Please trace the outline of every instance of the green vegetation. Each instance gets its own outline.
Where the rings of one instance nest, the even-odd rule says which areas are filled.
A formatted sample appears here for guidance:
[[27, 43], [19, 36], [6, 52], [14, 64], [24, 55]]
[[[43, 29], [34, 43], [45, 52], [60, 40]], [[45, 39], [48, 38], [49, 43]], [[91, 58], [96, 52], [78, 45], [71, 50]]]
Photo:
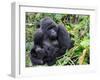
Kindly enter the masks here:
[[29, 55], [30, 53], [30, 51], [33, 45], [33, 41], [34, 35], [33, 37], [35, 30], [36, 32], [36, 25], [39, 20], [43, 18], [48, 16], [49, 17], [53, 19], [56, 23], [60, 23], [64, 24], [66, 29], [71, 35], [71, 39], [75, 41], [74, 46], [74, 47], [69, 50], [66, 51], [65, 55], [64, 55], [59, 58], [58, 57], [55, 65], [75, 65], [90, 64], [90, 38], [89, 29], [90, 19], [89, 15], [68, 14], [62, 14], [46, 13], [34, 13], [28, 12], [30, 13], [26, 13], [26, 30], [25, 28], [26, 36], [26, 67], [32, 66]]

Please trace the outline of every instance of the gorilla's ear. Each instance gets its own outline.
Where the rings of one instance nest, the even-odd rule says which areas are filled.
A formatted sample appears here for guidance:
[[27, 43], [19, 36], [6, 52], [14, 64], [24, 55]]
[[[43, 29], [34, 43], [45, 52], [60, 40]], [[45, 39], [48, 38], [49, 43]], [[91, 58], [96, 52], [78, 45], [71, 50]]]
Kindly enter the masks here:
[[58, 27], [58, 40], [60, 47], [65, 47], [66, 49], [70, 49], [72, 44], [72, 42], [69, 34], [65, 28], [64, 25], [59, 24]]

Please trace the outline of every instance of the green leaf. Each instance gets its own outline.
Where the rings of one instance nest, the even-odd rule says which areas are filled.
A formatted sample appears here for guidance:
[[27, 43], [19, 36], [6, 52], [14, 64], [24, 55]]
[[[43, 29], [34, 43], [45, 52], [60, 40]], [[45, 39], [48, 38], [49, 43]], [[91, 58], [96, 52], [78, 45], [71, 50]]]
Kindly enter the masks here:
[[85, 40], [81, 41], [80, 45], [84, 47], [85, 48], [89, 46], [89, 39], [83, 39]]
[[55, 17], [57, 20], [61, 20], [62, 16], [61, 14], [56, 14]]

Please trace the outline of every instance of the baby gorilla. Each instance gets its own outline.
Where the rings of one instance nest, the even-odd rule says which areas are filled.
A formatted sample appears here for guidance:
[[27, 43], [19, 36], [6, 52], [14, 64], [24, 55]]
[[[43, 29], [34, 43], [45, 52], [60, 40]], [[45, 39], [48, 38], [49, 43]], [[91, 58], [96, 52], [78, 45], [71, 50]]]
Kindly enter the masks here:
[[43, 46], [41, 47], [37, 45], [34, 46], [31, 51], [31, 57], [30, 55], [33, 66], [35, 64], [43, 65], [41, 64], [46, 64], [51, 65], [56, 61], [56, 57], [55, 54], [58, 50], [58, 48], [56, 47], [58, 44], [58, 42], [56, 41], [52, 41], [52, 42], [49, 40], [45, 40], [47, 41], [43, 41]]
[[39, 24], [38, 25], [39, 28], [36, 32], [34, 36], [34, 41], [33, 39], [34, 45], [32, 49], [31, 48], [30, 57], [31, 61], [34, 66], [34, 64], [38, 65], [42, 65], [44, 64], [51, 65], [55, 64], [56, 60], [56, 57], [59, 57], [63, 55], [66, 51], [66, 49], [70, 49], [72, 46], [73, 48], [73, 46], [72, 42], [68, 33], [64, 27], [65, 26], [57, 24], [50, 18], [46, 17], [46, 18], [41, 19]]
[[43, 47], [46, 53], [46, 55], [43, 60], [44, 62], [45, 63], [49, 65], [51, 65], [55, 63], [56, 59], [56, 55], [55, 52], [56, 54], [59, 49], [57, 46], [58, 46], [58, 42], [55, 40], [51, 42], [50, 40], [47, 40], [43, 42], [44, 47], [43, 45]]

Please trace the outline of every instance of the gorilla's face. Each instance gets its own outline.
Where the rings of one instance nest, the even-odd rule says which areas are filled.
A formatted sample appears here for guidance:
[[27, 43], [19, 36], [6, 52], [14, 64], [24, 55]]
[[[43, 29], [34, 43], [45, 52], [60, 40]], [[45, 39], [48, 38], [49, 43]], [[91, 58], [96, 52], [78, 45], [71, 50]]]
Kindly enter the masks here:
[[47, 36], [48, 34], [49, 39], [53, 40], [57, 39], [57, 33], [53, 28], [47, 31]]

